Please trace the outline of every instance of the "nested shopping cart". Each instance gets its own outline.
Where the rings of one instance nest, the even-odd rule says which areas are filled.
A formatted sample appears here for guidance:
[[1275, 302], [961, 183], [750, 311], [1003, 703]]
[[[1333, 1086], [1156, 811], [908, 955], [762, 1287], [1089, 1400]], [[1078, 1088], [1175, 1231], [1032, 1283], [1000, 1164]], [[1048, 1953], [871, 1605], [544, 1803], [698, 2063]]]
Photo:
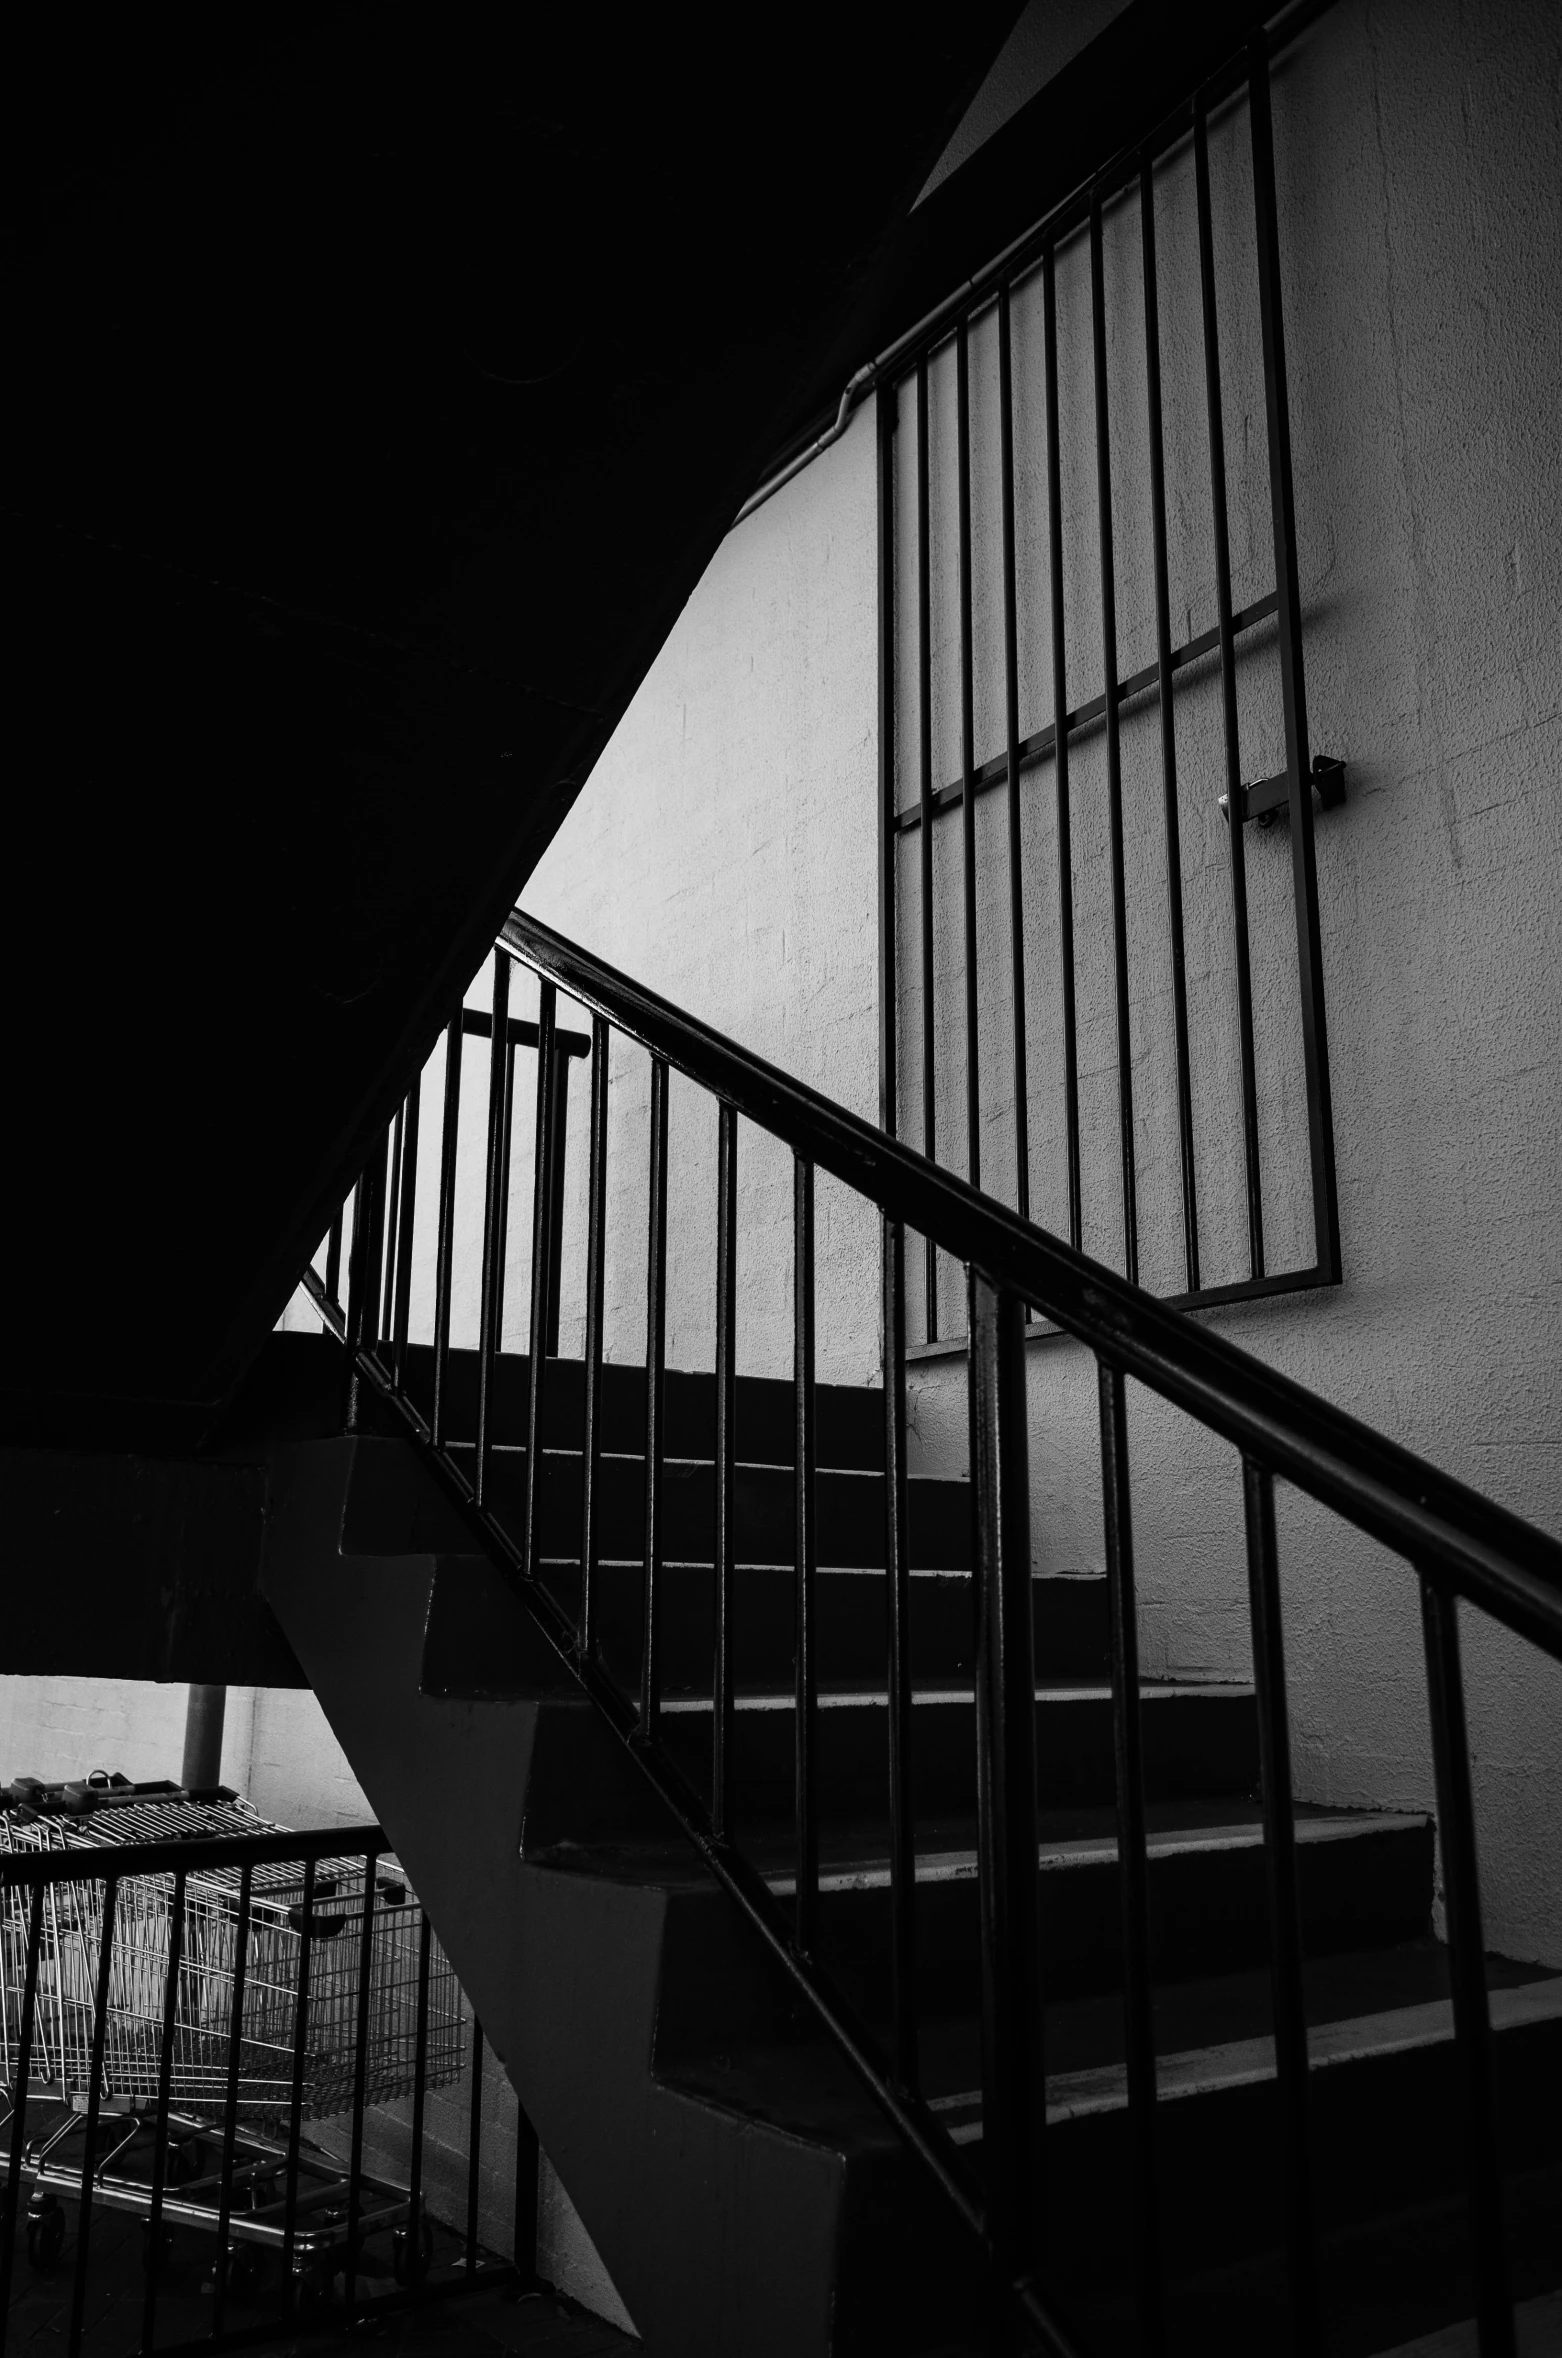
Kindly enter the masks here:
[[[46, 2268], [64, 2245], [63, 2194], [157, 2217], [159, 2239], [181, 2224], [224, 2234], [234, 2291], [243, 2296], [267, 2247], [283, 2251], [305, 2287], [327, 2281], [347, 2239], [392, 2232], [398, 2273], [422, 2273], [429, 2237], [416, 2192], [358, 2172], [351, 2187], [336, 2160], [299, 2135], [297, 2125], [449, 2084], [461, 2076], [465, 2032], [459, 1986], [392, 1857], [280, 1858], [118, 1875], [112, 1893], [97, 1879], [44, 1881], [26, 2091], [29, 2258]], [[20, 1779], [0, 1810], [0, 1855], [118, 1849], [186, 1840], [285, 1835], [238, 1797], [192, 1799], [179, 1789], [101, 1778], [55, 1788]], [[0, 2072], [8, 2096], [0, 2127], [14, 2120], [33, 1892], [10, 1881], [0, 1895]], [[238, 2124], [232, 2154], [208, 2170], [210, 2138], [233, 2114]], [[155, 2117], [166, 2086], [167, 2143], [162, 2173], [154, 2172]]]

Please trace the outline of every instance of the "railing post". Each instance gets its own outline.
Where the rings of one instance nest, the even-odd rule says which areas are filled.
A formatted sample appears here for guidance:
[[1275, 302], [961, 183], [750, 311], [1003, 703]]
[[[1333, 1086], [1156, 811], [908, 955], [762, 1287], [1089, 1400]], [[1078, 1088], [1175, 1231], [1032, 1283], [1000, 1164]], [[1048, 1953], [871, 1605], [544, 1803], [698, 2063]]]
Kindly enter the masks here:
[[534, 1157], [531, 1286], [526, 1434], [525, 1515], [523, 1562], [526, 1575], [535, 1578], [539, 1564], [544, 1440], [543, 1401], [550, 1332], [557, 1333], [556, 1277], [552, 1252], [554, 1225], [553, 1199], [557, 1178], [554, 1128], [557, 1106], [553, 1074], [557, 1051], [555, 987], [541, 981], [539, 991]]
[[1480, 1903], [1476, 1844], [1456, 1597], [1422, 1571], [1421, 1592], [1434, 1766], [1457, 2051], [1461, 2079], [1480, 2358], [1513, 2358], [1515, 2343], [1494, 2116], [1494, 2073]]
[[487, 1476], [492, 1435], [496, 1370], [503, 1320], [502, 1280], [503, 1240], [508, 1214], [505, 1189], [508, 1155], [510, 1054], [508, 1024], [510, 960], [504, 949], [496, 949], [493, 990], [484, 1219], [481, 1274], [477, 1422], [473, 1475], [473, 1500], [479, 1508], [487, 1504]]
[[977, 1829], [980, 1906], [983, 2075], [983, 2150], [987, 2175], [987, 2236], [994, 2278], [1005, 2285], [1031, 2275], [1038, 2239], [1044, 2099], [1039, 1933], [1035, 1713], [1023, 1304], [973, 1268], [969, 1274], [970, 1440], [976, 1609]]

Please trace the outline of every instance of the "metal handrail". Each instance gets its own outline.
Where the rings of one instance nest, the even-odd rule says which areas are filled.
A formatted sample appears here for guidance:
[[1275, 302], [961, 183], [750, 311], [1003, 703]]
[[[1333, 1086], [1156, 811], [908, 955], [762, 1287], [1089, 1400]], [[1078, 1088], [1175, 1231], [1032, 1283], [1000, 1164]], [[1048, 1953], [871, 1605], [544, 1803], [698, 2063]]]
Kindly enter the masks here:
[[1123, 1373], [1133, 1377], [1420, 1567], [1435, 1566], [1463, 1596], [1562, 1659], [1562, 1544], [1219, 1335], [1009, 1209], [569, 941], [518, 909], [499, 938], [523, 964], [897, 1220], [1018, 1295]]

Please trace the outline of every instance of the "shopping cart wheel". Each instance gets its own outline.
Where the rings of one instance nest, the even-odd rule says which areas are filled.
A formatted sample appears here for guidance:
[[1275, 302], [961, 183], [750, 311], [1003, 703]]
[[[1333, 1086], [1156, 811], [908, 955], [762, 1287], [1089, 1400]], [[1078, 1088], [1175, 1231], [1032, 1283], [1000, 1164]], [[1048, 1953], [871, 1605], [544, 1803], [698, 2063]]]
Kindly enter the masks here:
[[301, 2320], [316, 2320], [326, 2314], [331, 2306], [332, 2272], [328, 2259], [312, 2259], [295, 2268], [294, 2285], [296, 2315]]
[[260, 2287], [263, 2269], [262, 2254], [252, 2245], [241, 2243], [230, 2248], [226, 2262], [225, 2289], [229, 2298], [243, 2306], [253, 2305]]
[[63, 2250], [66, 2233], [65, 2213], [56, 2200], [51, 2202], [49, 2207], [35, 2214], [29, 2214], [27, 2229], [27, 2254], [30, 2266], [39, 2273], [48, 2273], [57, 2265]]
[[407, 2286], [419, 2285], [428, 2274], [432, 2261], [433, 2245], [432, 2224], [425, 2215], [415, 2236], [410, 2225], [398, 2228], [393, 2233], [393, 2272], [396, 2283]]
[[204, 2145], [198, 2136], [189, 2133], [181, 2137], [171, 2134], [168, 2158], [168, 2175], [174, 2185], [186, 2185], [202, 2174], [205, 2160]]

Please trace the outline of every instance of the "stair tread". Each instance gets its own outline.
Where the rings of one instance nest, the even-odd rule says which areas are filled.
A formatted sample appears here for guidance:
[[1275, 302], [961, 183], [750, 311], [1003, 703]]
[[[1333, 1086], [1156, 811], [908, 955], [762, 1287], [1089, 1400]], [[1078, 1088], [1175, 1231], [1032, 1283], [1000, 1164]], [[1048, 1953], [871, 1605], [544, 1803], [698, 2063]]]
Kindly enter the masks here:
[[[1262, 1845], [1263, 1825], [1256, 1801], [1215, 1796], [1147, 1804], [1148, 1850], [1151, 1858]], [[535, 1864], [622, 1881], [703, 1886], [706, 1872], [686, 1841], [670, 1839], [559, 1846], [528, 1855]], [[1086, 1804], [1038, 1810], [1039, 1862], [1043, 1869], [1111, 1861], [1117, 1856], [1115, 1812], [1111, 1806]], [[821, 1889], [842, 1890], [888, 1884], [888, 1837], [881, 1827], [825, 1821], [819, 1831]], [[1421, 1834], [1430, 1822], [1428, 1813], [1356, 1811], [1298, 1802], [1293, 1810], [1299, 1844], [1387, 1832]], [[930, 1882], [975, 1877], [975, 1818], [958, 1816], [922, 1822], [917, 1828], [917, 1881]], [[758, 1827], [744, 1842], [745, 1857], [776, 1894], [786, 1895], [794, 1888], [794, 1847], [785, 1832]]]
[[[1144, 1681], [1139, 1693], [1142, 1703], [1170, 1703], [1185, 1698], [1248, 1701], [1256, 1692], [1251, 1681], [1234, 1680], [1217, 1682]], [[1104, 1681], [1082, 1678], [1037, 1682], [1033, 1691], [1037, 1704], [1110, 1703], [1111, 1687]], [[816, 1697], [819, 1709], [887, 1708], [887, 1689], [859, 1686], [831, 1686], [821, 1683]], [[788, 1687], [742, 1688], [734, 1696], [734, 1709], [741, 1711], [790, 1711], [795, 1709], [795, 1691]], [[975, 1687], [968, 1684], [939, 1684], [918, 1681], [911, 1687], [914, 1706], [974, 1705]], [[714, 1702], [708, 1692], [663, 1695], [661, 1712], [682, 1716], [711, 1714]]]

